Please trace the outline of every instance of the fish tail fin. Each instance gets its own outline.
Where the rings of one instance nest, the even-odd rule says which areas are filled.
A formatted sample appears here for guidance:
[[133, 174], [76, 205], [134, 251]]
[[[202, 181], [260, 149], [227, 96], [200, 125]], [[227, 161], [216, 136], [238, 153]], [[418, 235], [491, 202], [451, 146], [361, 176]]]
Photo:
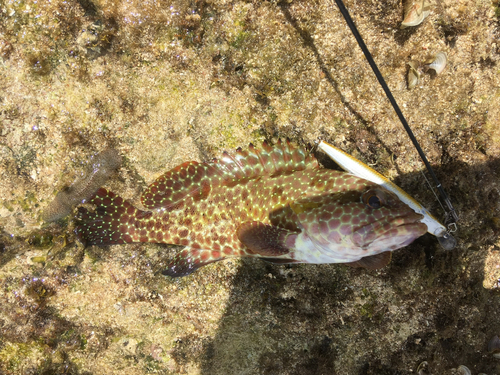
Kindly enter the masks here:
[[226, 257], [219, 251], [213, 250], [204, 250], [187, 247], [177, 253], [167, 269], [163, 270], [161, 274], [172, 277], [181, 277], [189, 275], [201, 267], [223, 259]]
[[127, 201], [113, 193], [101, 187], [87, 202], [95, 207], [95, 209], [89, 209], [85, 207], [79, 207], [77, 215], [77, 221], [78, 225], [75, 230], [77, 237], [85, 246], [90, 245], [101, 245], [120, 244], [134, 242], [142, 242], [137, 222], [152, 215], [151, 212], [139, 210]]

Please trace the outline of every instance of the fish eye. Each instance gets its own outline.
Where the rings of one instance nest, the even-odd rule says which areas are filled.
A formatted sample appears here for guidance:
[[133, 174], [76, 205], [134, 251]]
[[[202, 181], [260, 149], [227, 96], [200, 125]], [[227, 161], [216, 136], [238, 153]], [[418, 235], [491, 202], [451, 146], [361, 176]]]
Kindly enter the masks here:
[[378, 195], [374, 192], [370, 191], [364, 194], [362, 199], [366, 206], [373, 209], [377, 209], [382, 207], [382, 201]]

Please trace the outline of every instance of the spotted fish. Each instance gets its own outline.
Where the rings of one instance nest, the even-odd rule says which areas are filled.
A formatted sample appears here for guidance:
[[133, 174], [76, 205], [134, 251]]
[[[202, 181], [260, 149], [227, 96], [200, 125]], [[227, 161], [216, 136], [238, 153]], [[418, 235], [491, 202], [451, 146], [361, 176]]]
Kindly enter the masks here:
[[225, 152], [221, 158], [205, 163], [190, 161], [182, 164], [167, 172], [150, 185], [142, 195], [141, 202], [145, 210], [135, 208], [133, 204], [101, 187], [89, 201], [91, 207], [79, 207], [76, 234], [86, 245], [103, 245], [144, 242], [173, 244], [185, 246], [163, 273], [170, 276], [184, 276], [204, 265], [230, 257], [257, 257], [274, 263], [346, 263], [371, 269], [383, 267], [389, 262], [391, 251], [405, 246], [428, 231], [427, 226], [420, 222], [423, 218], [393, 193], [377, 184], [344, 172], [321, 168], [315, 158], [305, 148], [296, 148], [288, 142], [279, 142], [274, 148], [265, 142], [260, 149], [250, 145], [247, 151], [240, 148], [232, 155]]

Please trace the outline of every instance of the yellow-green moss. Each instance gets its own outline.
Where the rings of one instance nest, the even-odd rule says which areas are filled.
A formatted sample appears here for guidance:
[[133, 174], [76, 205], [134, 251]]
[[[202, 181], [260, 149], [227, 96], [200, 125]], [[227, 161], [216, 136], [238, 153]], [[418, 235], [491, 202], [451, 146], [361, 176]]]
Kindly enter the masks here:
[[[460, 213], [459, 248], [453, 253], [440, 252], [434, 240], [425, 237], [409, 248], [397, 251], [389, 268], [374, 272], [327, 265], [274, 266], [255, 261], [232, 261], [211, 265], [182, 280], [167, 279], [160, 274], [177, 248], [157, 245], [130, 245], [80, 249], [75, 242], [72, 219], [40, 228], [39, 216], [58, 189], [73, 182], [94, 154], [112, 145], [127, 158], [117, 177], [107, 182], [109, 188], [139, 205], [142, 189], [161, 174], [187, 160], [203, 160], [219, 156], [221, 151], [288, 137], [301, 144], [313, 144], [319, 138], [332, 142], [390, 177], [397, 177], [411, 192], [434, 210], [439, 207], [418, 173], [422, 165], [333, 2], [313, 0], [283, 2], [185, 1], [54, 1], [5, 0], [0, 11], [0, 135], [1, 139], [0, 182], [0, 322], [6, 335], [2, 337], [0, 363], [11, 363], [11, 373], [27, 368], [43, 373], [65, 372], [116, 373], [230, 373], [238, 370], [256, 373], [390, 373], [411, 371], [417, 359], [441, 358], [431, 372], [444, 373], [462, 357], [484, 364], [476, 372], [493, 373], [477, 348], [484, 348], [484, 337], [476, 333], [493, 324], [499, 302], [489, 294], [488, 304], [476, 286], [483, 275], [494, 286], [496, 259], [483, 270], [484, 254], [498, 242], [498, 210], [490, 193], [498, 184], [495, 164], [500, 154], [498, 53], [495, 44], [498, 2], [443, 1], [419, 27], [401, 31], [401, 2], [350, 1], [350, 11], [416, 135]], [[421, 62], [440, 49], [449, 54], [449, 66], [437, 77], [422, 73], [422, 84], [408, 92], [405, 81], [408, 60]], [[122, 337], [133, 337], [139, 342], [136, 357], [125, 357], [118, 343]], [[18, 337], [30, 337], [34, 328], [43, 342], [18, 344]], [[437, 323], [444, 315], [459, 330], [443, 331]], [[46, 263], [33, 266], [32, 259], [42, 255], [47, 248]], [[156, 360], [147, 347], [155, 345], [163, 349]], [[23, 282], [36, 276], [45, 279], [42, 285]], [[64, 244], [55, 240], [62, 230], [66, 234]], [[61, 343], [52, 337], [53, 331], [61, 335]]]

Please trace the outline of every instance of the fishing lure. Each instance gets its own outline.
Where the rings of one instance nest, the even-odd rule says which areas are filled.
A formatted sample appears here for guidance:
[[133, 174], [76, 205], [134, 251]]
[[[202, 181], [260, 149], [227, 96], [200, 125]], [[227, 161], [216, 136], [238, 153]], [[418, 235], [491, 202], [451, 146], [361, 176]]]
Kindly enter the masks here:
[[328, 155], [341, 167], [346, 171], [358, 177], [366, 179], [379, 185], [397, 195], [399, 198], [416, 212], [422, 214], [423, 218], [421, 222], [427, 225], [429, 233], [437, 237], [438, 241], [445, 250], [451, 250], [457, 245], [456, 240], [451, 234], [449, 230], [442, 224], [424, 207], [417, 201], [402, 189], [382, 175], [365, 164], [338, 148], [326, 142], [322, 141], [317, 146]]
[[251, 145], [247, 151], [240, 148], [232, 155], [224, 153], [221, 159], [206, 163], [186, 162], [163, 174], [145, 190], [140, 199], [145, 210], [137, 209], [129, 202], [102, 187], [88, 202], [95, 208], [79, 207], [76, 234], [86, 245], [105, 245], [138, 242], [166, 243], [186, 246], [176, 255], [164, 274], [172, 276], [184, 276], [209, 263], [236, 256], [255, 257], [277, 263], [345, 263], [370, 269], [380, 268], [388, 264], [393, 250], [406, 246], [429, 230], [435, 231], [426, 211], [417, 212], [395, 192], [376, 182], [345, 172], [321, 168], [315, 158], [304, 148], [295, 148], [288, 142], [279, 142], [274, 148], [265, 142], [260, 149]]

